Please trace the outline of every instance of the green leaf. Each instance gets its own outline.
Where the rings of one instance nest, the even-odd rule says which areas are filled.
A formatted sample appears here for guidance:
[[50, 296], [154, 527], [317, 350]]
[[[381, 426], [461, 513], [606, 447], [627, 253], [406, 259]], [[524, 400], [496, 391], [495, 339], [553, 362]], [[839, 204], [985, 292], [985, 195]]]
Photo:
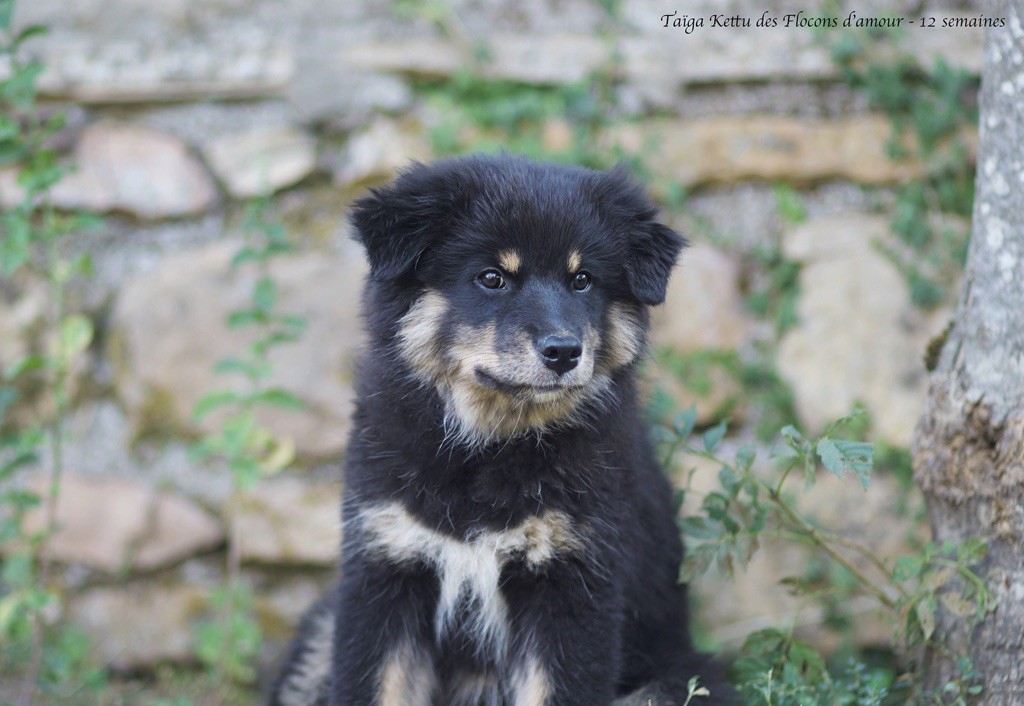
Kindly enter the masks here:
[[31, 61], [4, 81], [0, 82], [0, 97], [16, 107], [25, 109], [30, 107], [36, 98], [36, 89], [35, 84], [36, 80], [43, 70], [42, 64], [37, 61]]
[[736, 452], [736, 467], [742, 472], [749, 472], [756, 458], [756, 449], [752, 446], [748, 445], [744, 445]]
[[19, 120], [13, 116], [0, 114], [0, 141], [6, 141], [13, 140], [17, 141], [21, 133], [21, 124]]
[[694, 407], [678, 412], [673, 419], [673, 428], [679, 437], [687, 437], [692, 433], [697, 419], [697, 410], [695, 405]]
[[85, 351], [89, 346], [93, 339], [94, 330], [92, 321], [87, 316], [75, 314], [67, 317], [60, 323], [59, 332], [59, 346], [61, 358], [64, 362], [69, 362]]
[[65, 113], [59, 111], [54, 113], [53, 113], [43, 121], [43, 130], [50, 132], [55, 132], [64, 128], [67, 124], [67, 117]]
[[673, 431], [661, 425], [657, 425], [650, 428], [651, 440], [657, 445], [661, 446], [662, 445], [671, 446], [676, 442], [677, 437]]
[[728, 515], [728, 510], [730, 502], [730, 498], [718, 492], [710, 492], [704, 498], [701, 505], [704, 512], [711, 518], [718, 520], [724, 520]]
[[20, 161], [26, 153], [26, 147], [19, 141], [13, 137], [6, 137], [0, 134], [0, 164], [11, 164]]
[[17, 389], [10, 387], [2, 387], [0, 390], [0, 422], [2, 422], [5, 416], [7, 411], [10, 407], [17, 399], [19, 395]]
[[250, 397], [250, 400], [255, 403], [299, 410], [303, 410], [307, 407], [302, 400], [293, 394], [281, 388], [272, 388], [262, 391]]
[[785, 184], [778, 184], [773, 189], [776, 201], [776, 207], [780, 218], [785, 222], [791, 225], [798, 224], [806, 220], [806, 209], [801, 200], [800, 194], [797, 190], [790, 186]]
[[957, 561], [965, 566], [969, 566], [977, 563], [988, 553], [988, 546], [985, 539], [974, 537], [965, 540], [957, 547], [956, 552]]
[[214, 410], [230, 405], [239, 403], [242, 399], [240, 395], [235, 392], [222, 390], [208, 393], [197, 402], [193, 411], [193, 419], [198, 421], [204, 418]]
[[737, 495], [737, 490], [739, 486], [739, 478], [733, 470], [733, 469], [726, 465], [722, 465], [718, 473], [719, 484], [733, 496]]
[[26, 552], [19, 552], [5, 557], [0, 574], [4, 582], [12, 586], [26, 586], [31, 584], [34, 576], [34, 559], [32, 555]]
[[815, 590], [813, 583], [805, 578], [797, 576], [788, 576], [778, 581], [778, 585], [786, 587], [788, 594], [792, 596], [798, 596], [810, 594]]
[[252, 355], [258, 358], [264, 357], [268, 351], [272, 348], [282, 344], [293, 343], [298, 341], [300, 337], [295, 333], [279, 332], [273, 332], [263, 338], [253, 342], [250, 346], [250, 351]]
[[233, 458], [243, 456], [251, 444], [256, 428], [256, 421], [250, 409], [243, 409], [242, 411], [225, 419], [221, 428], [220, 445], [219, 449], [225, 456]]
[[25, 595], [23, 591], [15, 591], [0, 597], [0, 634], [5, 636], [14, 631], [14, 625], [22, 615], [24, 610], [24, 602]]
[[[38, 456], [33, 450], [24, 450], [4, 460], [0, 465], [0, 479], [5, 479], [20, 468], [35, 464], [38, 460]], [[21, 496], [16, 495], [16, 491], [9, 491], [2, 496], [4, 503], [18, 507], [23, 507], [21, 503]], [[32, 493], [32, 497], [38, 498]]]
[[923, 636], [925, 640], [930, 640], [935, 631], [936, 625], [935, 613], [937, 606], [936, 599], [932, 596], [923, 599], [915, 605], [915, 614], [920, 625]]
[[296, 333], [304, 332], [307, 326], [307, 321], [304, 317], [295, 315], [280, 315], [274, 317], [273, 320], [277, 323], [288, 328], [291, 328]]
[[30, 221], [19, 212], [11, 211], [4, 215], [4, 237], [0, 239], [0, 273], [11, 274], [20, 268], [28, 260], [28, 248], [31, 236]]
[[715, 520], [701, 517], [685, 517], [680, 520], [680, 528], [683, 533], [696, 539], [703, 539], [707, 540], [718, 539], [724, 533], [724, 529], [721, 523]]
[[30, 355], [15, 361], [4, 372], [5, 379], [13, 380], [26, 373], [41, 370], [47, 367], [48, 361], [45, 357], [36, 355]]
[[85, 277], [90, 277], [93, 273], [93, 264], [91, 255], [87, 253], [83, 253], [70, 262], [70, 270], [72, 274], [76, 274]]
[[214, 367], [214, 372], [218, 374], [235, 373], [239, 373], [251, 378], [265, 378], [271, 371], [271, 367], [269, 363], [265, 362], [252, 362], [233, 357], [219, 361]]
[[717, 425], [705, 431], [702, 435], [702, 441], [704, 449], [709, 453], [714, 453], [725, 435], [727, 424], [724, 420]]
[[783, 461], [789, 461], [794, 462], [802, 456], [800, 450], [787, 443], [778, 443], [772, 446], [770, 453], [771, 458]]
[[804, 441], [803, 435], [792, 425], [786, 425], [780, 432], [781, 436], [791, 445], [799, 448]]
[[715, 546], [710, 544], [705, 544], [689, 549], [680, 569], [680, 580], [686, 582], [691, 581], [707, 572], [715, 556], [716, 550]]
[[48, 33], [49, 29], [43, 25], [36, 24], [27, 26], [20, 31], [13, 39], [7, 51], [12, 53], [16, 51], [22, 43], [34, 37], [44, 35]]
[[267, 316], [262, 312], [254, 310], [238, 310], [230, 313], [228, 317], [227, 322], [229, 328], [237, 328], [250, 325], [267, 323]]
[[250, 261], [257, 261], [265, 259], [265, 253], [249, 247], [245, 247], [237, 252], [232, 259], [231, 264], [233, 268]]
[[233, 458], [229, 465], [230, 470], [235, 481], [241, 489], [249, 489], [259, 480], [261, 476], [259, 463], [257, 459], [248, 457]]
[[252, 297], [254, 309], [261, 312], [268, 312], [274, 308], [276, 301], [276, 287], [272, 279], [268, 277], [262, 277], [256, 284], [254, 288]]
[[919, 576], [924, 568], [925, 564], [924, 558], [919, 556], [905, 556], [897, 559], [894, 565], [893, 572], [893, 578], [897, 581], [903, 582]]
[[19, 173], [16, 179], [17, 184], [24, 188], [29, 196], [45, 191], [53, 186], [62, 179], [68, 170], [57, 163], [55, 154], [49, 150], [43, 150], [36, 152], [30, 153], [28, 163], [24, 169]]
[[824, 437], [819, 440], [816, 447], [817, 453], [826, 469], [837, 476], [842, 477], [846, 471], [852, 471], [857, 475], [865, 489], [868, 487], [873, 464], [873, 448], [870, 443], [850, 440], [840, 440]]
[[0, 0], [0, 30], [4, 30], [9, 29], [14, 7], [14, 0]]
[[863, 408], [857, 405], [846, 415], [832, 422], [825, 430], [821, 436], [827, 437], [839, 430], [851, 424], [861, 420], [865, 417], [865, 412]]

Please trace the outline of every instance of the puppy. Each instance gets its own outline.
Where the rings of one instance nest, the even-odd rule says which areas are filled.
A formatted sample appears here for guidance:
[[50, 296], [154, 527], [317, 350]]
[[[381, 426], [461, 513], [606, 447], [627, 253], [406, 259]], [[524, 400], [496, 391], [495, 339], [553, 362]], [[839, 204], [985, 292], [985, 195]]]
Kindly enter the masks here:
[[358, 398], [345, 467], [341, 577], [335, 593], [309, 611], [270, 699], [275, 706], [605, 706], [614, 703], [683, 704], [689, 679], [697, 675], [712, 694], [702, 704], [728, 704], [731, 693], [713, 664], [694, 651], [689, 634], [685, 588], [677, 580], [682, 551], [669, 484], [655, 459], [636, 394], [636, 366], [644, 354], [649, 306], [660, 304], [684, 239], [655, 220], [656, 209], [623, 169], [602, 172], [503, 155], [465, 157], [416, 166], [355, 204], [351, 219], [372, 266], [363, 299], [368, 342], [357, 379]]

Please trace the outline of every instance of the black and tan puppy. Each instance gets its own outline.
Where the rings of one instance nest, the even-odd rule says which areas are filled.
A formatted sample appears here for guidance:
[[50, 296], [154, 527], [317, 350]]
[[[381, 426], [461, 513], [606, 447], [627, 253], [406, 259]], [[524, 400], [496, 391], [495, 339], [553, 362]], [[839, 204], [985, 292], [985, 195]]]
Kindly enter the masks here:
[[727, 690], [690, 643], [683, 587], [676, 582], [681, 552], [669, 485], [655, 459], [637, 399], [634, 369], [644, 352], [649, 306], [663, 302], [669, 275], [685, 240], [655, 220], [656, 209], [623, 170], [599, 172], [505, 156], [477, 156], [412, 167], [389, 186], [356, 203], [352, 220], [372, 265], [364, 302], [368, 344], [358, 375], [358, 400], [345, 468], [341, 578], [336, 592], [308, 614], [271, 699], [278, 706], [606, 706], [626, 694], [628, 703], [683, 704], [688, 678], [699, 675], [713, 694], [701, 703], [726, 703]]

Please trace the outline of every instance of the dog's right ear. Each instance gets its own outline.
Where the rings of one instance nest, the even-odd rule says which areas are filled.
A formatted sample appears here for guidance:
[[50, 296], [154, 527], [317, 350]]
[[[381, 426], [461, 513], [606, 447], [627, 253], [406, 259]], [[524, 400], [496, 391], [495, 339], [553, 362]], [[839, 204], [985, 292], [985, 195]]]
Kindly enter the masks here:
[[372, 189], [370, 194], [357, 200], [352, 207], [350, 220], [355, 229], [354, 237], [365, 247], [370, 267], [370, 276], [378, 280], [395, 279], [412, 270], [418, 258], [427, 245], [428, 238], [425, 228], [411, 227], [413, 221], [406, 209], [411, 206], [401, 195], [396, 184], [377, 189]]
[[443, 175], [422, 164], [415, 164], [388, 186], [371, 190], [370, 194], [356, 201], [352, 207], [350, 219], [355, 229], [354, 237], [364, 245], [371, 268], [370, 276], [377, 280], [395, 279], [413, 271], [419, 258], [452, 219], [454, 205], [451, 186]]

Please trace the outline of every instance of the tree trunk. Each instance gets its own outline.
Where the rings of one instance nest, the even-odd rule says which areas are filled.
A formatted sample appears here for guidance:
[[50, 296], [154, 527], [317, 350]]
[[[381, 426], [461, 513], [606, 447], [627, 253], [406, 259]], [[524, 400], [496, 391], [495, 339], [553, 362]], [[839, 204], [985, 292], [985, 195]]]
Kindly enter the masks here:
[[[989, 553], [976, 569], [992, 593], [995, 609], [974, 628], [940, 607], [936, 632], [952, 653], [969, 656], [984, 682], [984, 691], [973, 703], [995, 706], [1024, 705], [1024, 27], [1024, 0], [990, 3], [985, 18], [1005, 18], [1005, 27], [987, 29], [981, 96], [980, 137], [972, 236], [961, 297], [956, 317], [930, 382], [929, 396], [913, 448], [915, 478], [926, 497], [935, 543], [979, 537], [989, 541]], [[961, 674], [955, 662], [935, 649], [926, 658], [926, 684], [932, 690]]]

